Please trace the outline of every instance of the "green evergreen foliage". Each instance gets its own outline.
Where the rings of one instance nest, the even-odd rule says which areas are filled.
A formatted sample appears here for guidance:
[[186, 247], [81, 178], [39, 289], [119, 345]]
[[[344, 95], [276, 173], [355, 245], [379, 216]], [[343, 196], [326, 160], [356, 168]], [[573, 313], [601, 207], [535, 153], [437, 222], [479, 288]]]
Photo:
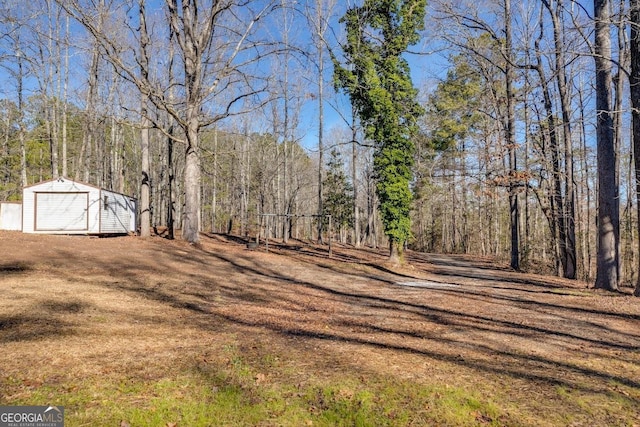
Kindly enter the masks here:
[[403, 56], [409, 46], [418, 42], [420, 38], [419, 31], [424, 28], [425, 0], [365, 0], [363, 6], [350, 8], [342, 19], [346, 26], [347, 40], [344, 52], [347, 64], [343, 67], [334, 56], [336, 86], [342, 89], [348, 94], [364, 128], [366, 137], [375, 142], [374, 166], [377, 183], [376, 188], [380, 203], [379, 207], [386, 234], [390, 240], [393, 255], [394, 248], [401, 252], [402, 244], [408, 240], [411, 234], [410, 212], [412, 197], [409, 185], [412, 179], [413, 158], [415, 147], [413, 139], [418, 132], [417, 119], [425, 111], [416, 100], [417, 91], [412, 84], [408, 62]]
[[334, 227], [351, 227], [353, 224], [353, 187], [348, 180], [344, 170], [344, 163], [338, 151], [334, 149], [330, 152], [327, 164], [326, 176], [323, 181], [323, 215], [331, 215]]
[[15, 103], [3, 98], [0, 102], [0, 116], [3, 118], [0, 121], [0, 134], [2, 137], [0, 148], [0, 201], [8, 200], [11, 201], [20, 200], [21, 193], [21, 189], [19, 185], [20, 161], [20, 148], [17, 142], [18, 123], [17, 123], [19, 115]]
[[456, 143], [465, 139], [475, 126], [481, 119], [479, 108], [482, 89], [482, 81], [481, 77], [462, 56], [458, 55], [452, 59], [453, 66], [447, 74], [447, 79], [438, 84], [437, 88], [430, 98], [428, 110], [430, 116], [434, 119], [436, 126], [431, 133], [430, 142], [434, 148], [440, 150], [455, 147]]

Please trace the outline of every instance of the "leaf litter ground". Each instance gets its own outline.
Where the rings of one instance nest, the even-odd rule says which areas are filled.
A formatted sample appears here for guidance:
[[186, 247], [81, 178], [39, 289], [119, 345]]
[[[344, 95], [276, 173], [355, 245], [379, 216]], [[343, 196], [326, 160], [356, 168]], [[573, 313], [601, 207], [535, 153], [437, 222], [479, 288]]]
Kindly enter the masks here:
[[[147, 240], [134, 237], [106, 238], [28, 235], [12, 232], [0, 233], [0, 405], [66, 403], [70, 426], [115, 400], [145, 408], [150, 398], [147, 390], [136, 390], [138, 382], [157, 384], [177, 378], [183, 371], [210, 372], [239, 358], [253, 367], [252, 386], [289, 384], [302, 390], [307, 383], [338, 381], [342, 378], [386, 378], [439, 390], [448, 387], [466, 390], [497, 405], [501, 419], [478, 413], [472, 418], [477, 425], [640, 425], [640, 300], [626, 295], [604, 293], [587, 288], [585, 283], [514, 272], [490, 259], [409, 252], [409, 267], [398, 269], [387, 265], [382, 251], [335, 245], [330, 259], [326, 247], [295, 242], [249, 250], [241, 238], [205, 234], [197, 247], [156, 237]], [[90, 384], [118, 384], [112, 395]], [[429, 424], [429, 414], [406, 422], [412, 425]], [[282, 425], [264, 418], [262, 425]], [[47, 397], [51, 402], [34, 402]], [[84, 396], [76, 402], [70, 396]], [[354, 391], [339, 390], [347, 396]]]

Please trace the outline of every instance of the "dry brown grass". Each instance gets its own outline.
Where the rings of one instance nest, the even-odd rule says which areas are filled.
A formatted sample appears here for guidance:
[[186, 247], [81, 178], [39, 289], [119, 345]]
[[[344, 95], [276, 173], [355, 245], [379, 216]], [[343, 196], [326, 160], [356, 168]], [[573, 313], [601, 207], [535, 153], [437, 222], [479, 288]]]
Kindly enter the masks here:
[[[197, 377], [200, 385], [210, 381], [214, 393], [223, 381], [235, 381], [240, 389], [264, 398], [261, 390], [308, 390], [320, 384], [341, 384], [340, 398], [353, 399], [354, 391], [374, 382], [376, 391], [385, 389], [380, 380], [432, 390], [431, 398], [417, 393], [412, 400], [423, 399], [424, 413], [405, 423], [428, 426], [430, 407], [449, 388], [461, 390], [495, 408], [498, 417], [472, 413], [473, 425], [640, 425], [640, 299], [586, 290], [586, 284], [512, 272], [490, 260], [411, 253], [409, 269], [395, 270], [386, 267], [383, 252], [337, 247], [331, 260], [322, 246], [272, 246], [272, 251], [248, 250], [242, 242], [219, 236], [206, 236], [198, 249], [183, 242], [129, 237], [103, 239], [84, 237], [26, 235], [0, 231], [0, 404], [64, 403], [69, 425], [92, 425], [90, 418], [103, 416], [103, 408], [141, 408], [144, 414], [156, 410], [151, 402], [164, 392], [187, 400], [196, 388], [174, 386]], [[398, 282], [413, 282], [421, 280], [443, 285], [429, 288], [398, 286]], [[280, 425], [288, 414], [274, 411], [263, 425]], [[309, 407], [309, 422], [321, 410]], [[165, 425], [148, 418], [143, 425]], [[233, 368], [236, 377], [219, 376]], [[171, 389], [157, 388], [168, 381]], [[438, 418], [443, 425], [454, 421]]]

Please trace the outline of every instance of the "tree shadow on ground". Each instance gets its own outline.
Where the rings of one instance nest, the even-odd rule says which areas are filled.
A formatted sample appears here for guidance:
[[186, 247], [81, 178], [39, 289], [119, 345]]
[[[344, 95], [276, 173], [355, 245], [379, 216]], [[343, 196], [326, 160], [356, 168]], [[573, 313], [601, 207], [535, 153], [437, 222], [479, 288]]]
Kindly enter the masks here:
[[[638, 389], [640, 384], [633, 370], [625, 371], [618, 368], [623, 363], [639, 363], [640, 336], [632, 332], [639, 316], [582, 304], [579, 297], [549, 293], [538, 281], [482, 278], [454, 289], [409, 289], [397, 286], [393, 278], [404, 279], [390, 271], [348, 269], [325, 263], [320, 268], [311, 259], [234, 249], [232, 253], [209, 247], [206, 241], [201, 249], [181, 244], [162, 245], [154, 258], [142, 262], [122, 257], [108, 262], [98, 259], [78, 260], [77, 270], [66, 270], [69, 280], [77, 280], [89, 267], [109, 277], [102, 285], [191, 313], [182, 320], [204, 331], [228, 330], [239, 332], [242, 340], [248, 332], [270, 333], [286, 342], [292, 338], [323, 344], [323, 352], [331, 352], [333, 345], [347, 345], [364, 352], [388, 351], [441, 362], [487, 375], [506, 376], [516, 380], [531, 381], [551, 387], [562, 386], [591, 393], [610, 394], [637, 405], [640, 401], [636, 394], [625, 395], [611, 390], [612, 382]], [[149, 271], [160, 272], [161, 279], [147, 280]], [[468, 279], [452, 272], [442, 280]], [[15, 319], [5, 319], [3, 329], [14, 328]], [[609, 359], [618, 360], [618, 367], [607, 365]], [[629, 326], [623, 330], [606, 322]], [[62, 257], [76, 256], [70, 252]]]
[[[550, 357], [507, 346], [489, 345], [479, 337], [490, 334], [507, 340], [511, 338], [529, 340], [533, 343], [545, 343], [552, 338], [560, 350], [564, 346], [576, 348], [586, 357], [601, 357], [600, 351], [633, 354], [640, 350], [640, 336], [605, 327], [595, 338], [589, 336], [601, 325], [584, 320], [593, 314], [632, 321], [638, 318], [611, 312], [534, 300], [537, 294], [517, 293], [518, 287], [500, 288], [509, 295], [486, 295], [472, 287], [456, 290], [414, 291], [410, 298], [404, 293], [398, 297], [372, 295], [366, 286], [359, 291], [341, 289], [341, 285], [319, 280], [300, 280], [290, 269], [285, 272], [247, 254], [228, 255], [204, 250], [189, 261], [211, 266], [214, 271], [222, 266], [244, 276], [246, 281], [218, 287], [224, 294], [224, 305], [209, 300], [206, 292], [198, 293], [203, 304], [191, 307], [181, 301], [191, 292], [185, 288], [186, 294], [174, 294], [166, 301], [172, 305], [212, 316], [209, 321], [216, 324], [222, 321], [260, 330], [268, 330], [284, 337], [293, 337], [402, 352], [445, 362], [488, 374], [505, 375], [518, 379], [545, 383], [550, 386], [564, 386], [592, 393], [610, 392], [604, 384], [613, 382], [640, 389], [640, 382], [631, 376], [583, 366], [574, 358]], [[448, 294], [456, 299], [467, 300], [470, 308], [478, 302], [509, 305], [519, 304], [523, 310], [555, 310], [550, 315], [574, 324], [570, 328], [564, 328], [561, 323], [542, 324], [531, 319], [509, 320], [499, 312], [489, 313], [459, 310], [415, 301], [435, 294]], [[323, 310], [327, 302], [344, 306], [345, 311], [335, 309], [328, 322], [331, 326], [331, 333], [299, 314]], [[439, 333], [428, 335], [412, 329], [411, 319], [439, 328]], [[237, 286], [250, 287], [255, 297], [237, 297]], [[132, 289], [152, 299], [162, 301], [154, 291]], [[384, 319], [403, 318], [408, 322], [385, 326]], [[280, 318], [274, 318], [268, 308], [278, 308]], [[632, 396], [623, 397], [637, 405], [640, 401]], [[300, 305], [301, 298], [310, 301], [306, 307]], [[531, 283], [522, 283], [528, 286], [539, 286]], [[560, 294], [557, 300], [564, 301]], [[203, 271], [203, 277], [210, 273]]]
[[11, 274], [15, 274], [27, 272], [31, 270], [31, 267], [25, 263], [17, 262], [19, 263], [0, 264], [0, 274], [5, 275]]
[[19, 313], [6, 315], [0, 315], [0, 343], [32, 341], [42, 340], [65, 336], [75, 335], [76, 322], [62, 319], [63, 316], [79, 314], [90, 306], [86, 303], [78, 300], [66, 301], [46, 300], [34, 305], [22, 307]]

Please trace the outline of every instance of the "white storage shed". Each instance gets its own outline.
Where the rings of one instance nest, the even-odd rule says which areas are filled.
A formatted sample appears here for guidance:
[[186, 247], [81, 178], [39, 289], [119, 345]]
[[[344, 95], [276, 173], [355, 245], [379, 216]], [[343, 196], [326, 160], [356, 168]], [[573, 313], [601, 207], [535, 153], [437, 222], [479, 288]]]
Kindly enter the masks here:
[[20, 202], [0, 202], [0, 230], [5, 230], [20, 231], [22, 228], [22, 206]]
[[57, 234], [125, 234], [136, 231], [136, 200], [128, 196], [66, 178], [59, 178], [28, 186], [23, 189], [22, 218], [22, 231], [26, 233]]

